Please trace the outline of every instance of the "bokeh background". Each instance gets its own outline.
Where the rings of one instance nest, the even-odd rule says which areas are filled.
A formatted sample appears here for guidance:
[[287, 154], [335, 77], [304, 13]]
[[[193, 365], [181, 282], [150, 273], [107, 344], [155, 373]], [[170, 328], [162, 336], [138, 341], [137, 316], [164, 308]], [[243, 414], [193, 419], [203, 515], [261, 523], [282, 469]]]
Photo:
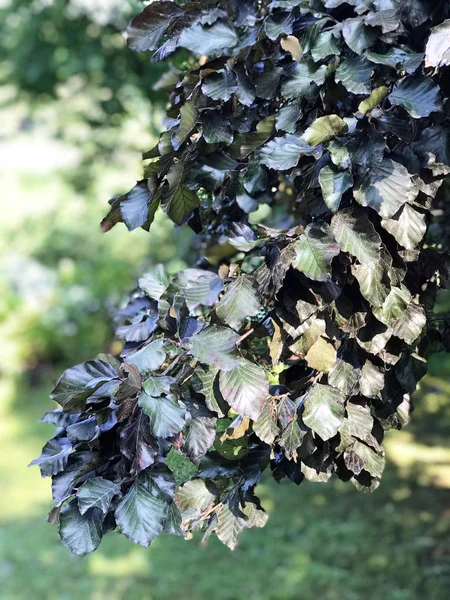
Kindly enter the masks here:
[[[162, 261], [172, 272], [184, 267], [195, 253], [192, 237], [186, 229], [174, 232], [172, 224], [160, 215], [149, 234], [138, 230], [131, 235], [121, 226], [104, 236], [98, 227], [110, 197], [129, 189], [140, 176], [140, 152], [151, 148], [163, 117], [166, 96], [153, 88], [166, 67], [152, 64], [148, 55], [136, 55], [127, 50], [122, 33], [130, 16], [142, 7], [141, 0], [0, 0], [0, 548], [0, 597], [4, 600], [245, 600], [416, 600], [447, 600], [450, 586], [450, 356], [435, 356], [417, 394], [412, 424], [407, 430], [387, 434], [388, 466], [380, 489], [370, 496], [359, 495], [352, 486], [335, 480], [327, 484], [276, 484], [266, 477], [259, 492], [271, 517], [265, 529], [243, 532], [240, 547], [233, 554], [214, 538], [203, 548], [196, 539], [188, 543], [179, 538], [161, 537], [148, 549], [136, 547], [118, 535], [107, 535], [99, 550], [86, 558], [73, 557], [59, 542], [56, 528], [44, 522], [50, 503], [49, 480], [41, 480], [38, 469], [26, 469], [53, 431], [37, 419], [53, 406], [47, 395], [62, 369], [115, 348], [111, 316], [147, 266]], [[450, 303], [442, 296], [442, 307]]]

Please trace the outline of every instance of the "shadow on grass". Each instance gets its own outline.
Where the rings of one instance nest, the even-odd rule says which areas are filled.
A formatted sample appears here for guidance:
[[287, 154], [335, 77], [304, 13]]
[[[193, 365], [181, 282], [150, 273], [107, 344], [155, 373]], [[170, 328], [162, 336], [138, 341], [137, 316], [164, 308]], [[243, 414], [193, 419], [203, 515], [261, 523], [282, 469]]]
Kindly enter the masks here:
[[233, 554], [214, 538], [202, 549], [197, 538], [189, 542], [167, 536], [160, 537], [149, 549], [136, 547], [117, 534], [108, 535], [97, 552], [85, 558], [74, 557], [59, 543], [56, 529], [45, 523], [49, 482], [41, 481], [36, 470], [25, 470], [25, 463], [36, 455], [49, 432], [45, 426], [34, 424], [38, 414], [48, 409], [47, 390], [12, 389], [14, 414], [6, 412], [7, 431], [5, 449], [9, 460], [2, 463], [2, 481], [11, 482], [13, 493], [6, 484], [0, 519], [0, 577], [3, 600], [123, 600], [245, 600], [249, 599], [266, 600], [380, 600], [445, 600], [450, 584], [450, 448], [444, 444], [443, 432], [450, 426], [450, 392], [445, 381], [432, 374], [424, 383], [418, 395], [412, 424], [406, 432], [390, 432], [387, 439], [388, 465], [380, 488], [372, 495], [362, 496], [351, 485], [334, 480], [327, 484], [304, 483], [298, 487], [288, 483], [277, 485], [268, 475], [261, 486], [260, 495], [271, 517], [265, 529], [244, 532], [238, 549]]

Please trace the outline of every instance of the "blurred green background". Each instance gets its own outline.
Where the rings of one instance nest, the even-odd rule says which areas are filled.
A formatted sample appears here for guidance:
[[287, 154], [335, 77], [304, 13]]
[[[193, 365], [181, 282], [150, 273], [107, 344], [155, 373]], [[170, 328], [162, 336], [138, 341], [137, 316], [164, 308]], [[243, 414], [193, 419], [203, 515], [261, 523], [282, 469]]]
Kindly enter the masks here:
[[432, 359], [429, 373], [417, 393], [412, 425], [403, 432], [390, 432], [387, 438], [388, 467], [380, 489], [370, 496], [359, 495], [349, 483], [277, 485], [267, 477], [259, 490], [271, 518], [265, 529], [244, 532], [240, 547], [232, 554], [214, 538], [204, 549], [197, 538], [187, 544], [179, 538], [160, 537], [150, 549], [136, 547], [117, 535], [108, 535], [97, 552], [85, 558], [74, 558], [58, 541], [57, 530], [44, 521], [50, 504], [49, 480], [41, 480], [37, 469], [26, 468], [52, 433], [52, 427], [36, 422], [51, 405], [48, 394], [56, 377], [67, 367], [114, 346], [111, 317], [147, 266], [161, 261], [174, 271], [184, 267], [191, 253], [192, 236], [159, 217], [150, 234], [138, 230], [131, 235], [121, 226], [104, 236], [99, 227], [109, 197], [129, 189], [140, 176], [140, 152], [150, 148], [162, 121], [165, 97], [151, 88], [167, 66], [152, 64], [148, 55], [134, 55], [126, 49], [122, 32], [130, 15], [143, 4], [137, 0], [0, 0], [0, 205], [0, 597], [4, 600], [179, 600], [313, 600], [379, 600], [448, 599], [450, 586], [450, 358], [442, 355]]

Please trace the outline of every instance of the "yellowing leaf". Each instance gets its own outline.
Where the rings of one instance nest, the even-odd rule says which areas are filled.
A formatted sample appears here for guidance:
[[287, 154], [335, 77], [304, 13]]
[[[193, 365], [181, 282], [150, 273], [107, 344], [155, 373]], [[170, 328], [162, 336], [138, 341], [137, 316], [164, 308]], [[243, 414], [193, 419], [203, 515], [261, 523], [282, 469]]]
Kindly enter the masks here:
[[349, 126], [337, 115], [333, 114], [327, 116], [321, 117], [315, 120], [309, 128], [305, 132], [302, 137], [305, 140], [313, 147], [332, 139], [337, 136], [347, 132]]
[[290, 53], [292, 57], [295, 61], [300, 62], [303, 56], [303, 50], [298, 39], [294, 36], [290, 35], [281, 40], [281, 46], [285, 51]]
[[309, 366], [315, 370], [327, 373], [332, 369], [336, 362], [337, 358], [336, 350], [333, 345], [322, 337], [320, 337], [309, 350], [305, 358]]
[[368, 112], [374, 109], [377, 105], [381, 103], [384, 98], [388, 95], [389, 89], [385, 86], [380, 86], [372, 91], [371, 95], [360, 103], [358, 107], [359, 112], [364, 115]]

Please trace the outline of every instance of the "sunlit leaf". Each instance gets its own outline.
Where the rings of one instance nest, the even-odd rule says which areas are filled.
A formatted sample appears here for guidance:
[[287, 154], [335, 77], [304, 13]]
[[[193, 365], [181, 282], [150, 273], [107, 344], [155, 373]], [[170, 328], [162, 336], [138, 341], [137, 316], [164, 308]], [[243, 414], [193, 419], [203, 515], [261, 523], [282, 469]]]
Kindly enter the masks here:
[[229, 328], [215, 326], [211, 326], [194, 336], [191, 340], [191, 350], [194, 357], [201, 362], [208, 365], [214, 366], [222, 370], [232, 370], [239, 364], [233, 352], [239, 339], [239, 335]]
[[297, 165], [299, 160], [302, 155], [308, 155], [312, 153], [312, 148], [306, 141], [299, 137], [288, 134], [282, 137], [277, 137], [272, 140], [261, 149], [260, 159], [261, 163], [272, 169], [282, 170], [288, 170]]
[[207, 55], [220, 55], [229, 48], [237, 44], [239, 40], [236, 29], [229, 23], [222, 21], [218, 21], [210, 26], [206, 25], [196, 24], [184, 30], [179, 39], [179, 45], [189, 50], [198, 56]]
[[259, 295], [257, 289], [256, 281], [251, 276], [242, 275], [229, 285], [224, 295], [216, 307], [216, 313], [219, 318], [223, 322], [236, 330], [240, 330], [246, 319], [257, 315], [261, 307]]
[[406, 168], [402, 165], [390, 159], [385, 159], [367, 173], [359, 185], [354, 191], [354, 198], [363, 206], [369, 206], [384, 218], [391, 218], [408, 200], [413, 188], [412, 180]]
[[269, 392], [268, 384], [268, 380], [264, 370], [259, 366], [247, 360], [241, 360], [236, 368], [230, 371], [224, 371], [220, 373], [219, 380], [220, 390], [226, 402], [238, 413], [257, 421], [262, 411]]
[[330, 140], [337, 136], [347, 132], [348, 128], [347, 124], [337, 115], [326, 115], [328, 116], [321, 117], [314, 121], [301, 137], [304, 139], [313, 147]]
[[304, 233], [294, 245], [295, 254], [295, 258], [292, 264], [297, 269], [301, 271], [309, 278], [318, 281], [328, 281], [331, 277], [331, 265], [333, 258], [337, 256], [340, 252], [340, 247], [331, 235], [328, 229], [324, 226], [320, 227], [311, 225], [307, 228]]
[[323, 440], [327, 440], [334, 436], [338, 431], [343, 422], [345, 414], [344, 404], [345, 400], [345, 396], [338, 390], [327, 385], [315, 384], [305, 400], [304, 406], [303, 419], [304, 423], [320, 436]]
[[450, 18], [442, 23], [433, 28], [430, 36], [427, 41], [425, 59], [425, 67], [440, 67], [450, 65]]
[[350, 210], [345, 210], [337, 213], [333, 218], [331, 222], [331, 230], [336, 240], [341, 246], [342, 250], [357, 258], [360, 263], [364, 265], [376, 263], [380, 257], [381, 240], [370, 221], [362, 212]]
[[334, 213], [338, 211], [343, 194], [353, 186], [353, 178], [350, 170], [337, 171], [326, 165], [319, 173], [319, 181], [322, 191], [324, 201], [328, 208]]

